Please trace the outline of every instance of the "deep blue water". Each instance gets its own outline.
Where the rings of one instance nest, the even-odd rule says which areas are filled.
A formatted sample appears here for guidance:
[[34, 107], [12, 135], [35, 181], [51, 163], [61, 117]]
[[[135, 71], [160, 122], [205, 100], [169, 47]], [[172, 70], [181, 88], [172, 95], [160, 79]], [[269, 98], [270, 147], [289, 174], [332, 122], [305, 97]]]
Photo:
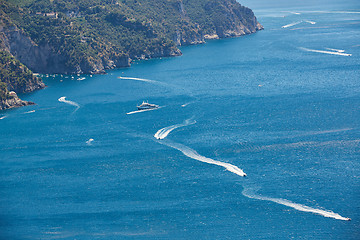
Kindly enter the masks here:
[[[308, 4], [288, 6], [281, 2], [271, 8], [266, 5], [262, 8], [260, 1], [245, 1], [244, 5], [252, 7], [265, 30], [255, 34], [233, 39], [210, 41], [206, 44], [181, 48], [184, 56], [137, 62], [130, 68], [109, 71], [107, 75], [61, 76], [43, 76], [48, 88], [21, 97], [26, 100], [35, 101], [37, 105], [2, 112], [0, 123], [0, 233], [2, 239], [301, 239], [360, 239], [360, 7], [358, 1], [348, 1], [341, 3], [318, 2], [312, 6]], [[144, 100], [163, 106], [158, 110], [126, 115]], [[199, 161], [205, 158], [236, 166], [246, 173], [248, 177], [242, 177], [220, 166]], [[161, 128], [184, 123], [161, 140], [154, 139], [154, 134]], [[57, 100], [65, 95], [68, 101], [76, 102], [80, 108]], [[150, 82], [117, 78], [121, 76], [154, 80]], [[350, 54], [346, 56], [317, 52], [313, 50]], [[342, 217], [353, 219], [349, 221], [337, 219]], [[186, 120], [194, 124], [186, 125]], [[299, 22], [292, 26], [281, 28]]]

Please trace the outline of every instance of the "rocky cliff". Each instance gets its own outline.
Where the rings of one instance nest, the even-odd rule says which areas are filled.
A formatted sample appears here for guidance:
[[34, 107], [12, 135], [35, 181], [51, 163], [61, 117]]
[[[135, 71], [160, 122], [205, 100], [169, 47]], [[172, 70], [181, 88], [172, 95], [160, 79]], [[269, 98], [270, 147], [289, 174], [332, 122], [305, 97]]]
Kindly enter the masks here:
[[17, 93], [31, 92], [35, 90], [44, 88], [45, 84], [41, 80], [41, 79], [33, 75], [33, 74], [26, 66], [21, 63], [16, 59], [9, 53], [5, 51], [0, 51], [0, 110], [28, 105], [33, 103], [20, 100], [17, 95]]
[[15, 92], [9, 92], [9, 97], [6, 97], [8, 98], [1, 100], [0, 98], [0, 110], [2, 110], [19, 107], [31, 105], [35, 104], [33, 102], [25, 101], [21, 100], [17, 95]]
[[214, 39], [239, 36], [252, 33], [262, 29], [251, 9], [242, 6], [235, 0], [165, 0], [143, 1], [130, 0], [118, 1], [83, 0], [30, 0], [21, 5], [15, 6], [4, 0], [0, 0], [1, 5], [0, 30], [0, 45], [35, 72], [75, 74], [82, 73], [104, 73], [105, 70], [120, 67], [129, 67], [132, 60], [182, 55], [177, 46], [203, 43], [208, 39]]
[[[108, 69], [123, 67], [129, 67], [133, 60], [175, 56], [182, 55], [178, 46], [204, 43], [208, 39], [215, 39], [240, 36], [253, 33], [263, 28], [257, 20], [252, 10], [241, 5], [235, 0], [155, 0], [149, 1], [127, 0], [118, 1], [106, 0], [30, 0], [24, 1], [0, 0], [0, 57], [5, 58], [2, 62], [3, 67], [0, 76], [0, 109], [27, 104], [19, 99], [16, 94], [41, 89], [44, 85], [30, 70], [41, 73], [62, 73], [66, 74], [103, 73]], [[14, 91], [11, 96], [9, 91]]]

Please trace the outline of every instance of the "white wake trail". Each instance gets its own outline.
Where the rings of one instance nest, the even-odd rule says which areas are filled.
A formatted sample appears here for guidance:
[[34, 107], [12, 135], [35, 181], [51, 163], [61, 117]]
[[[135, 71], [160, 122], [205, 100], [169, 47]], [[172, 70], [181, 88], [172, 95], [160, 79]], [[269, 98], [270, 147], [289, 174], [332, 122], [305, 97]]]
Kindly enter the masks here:
[[339, 52], [342, 53], [346, 51], [344, 50], [331, 48], [324, 48], [331, 51]]
[[195, 120], [187, 119], [189, 120], [185, 120], [184, 123], [180, 124], [177, 124], [166, 127], [159, 130], [154, 134], [154, 137], [157, 139], [163, 139], [167, 137], [170, 132], [178, 128], [194, 124], [197, 122]]
[[195, 102], [196, 101], [193, 101], [186, 103], [182, 105], [181, 106], [181, 107], [185, 107]]
[[325, 217], [332, 218], [339, 220], [349, 221], [352, 219], [344, 217], [340, 215], [331, 211], [327, 210], [323, 210], [310, 207], [300, 204], [294, 203], [288, 200], [279, 198], [273, 198], [261, 196], [253, 194], [250, 194], [244, 189], [242, 193], [245, 196], [249, 198], [254, 199], [266, 201], [270, 201], [276, 203], [289, 207], [293, 208], [299, 211], [308, 212], [317, 214], [321, 215]]
[[129, 77], [120, 77], [122, 76], [118, 77], [119, 79], [132, 80], [146, 82], [157, 84], [161, 84], [161, 82], [156, 81], [152, 80], [139, 78]]
[[297, 21], [299, 22], [296, 22], [282, 26], [282, 28], [286, 28], [291, 27], [298, 24], [302, 23], [302, 21]]
[[194, 150], [188, 147], [181, 144], [172, 142], [166, 140], [164, 141], [160, 141], [158, 142], [167, 146], [175, 149], [180, 151], [181, 152], [186, 156], [193, 159], [206, 163], [220, 166], [225, 168], [225, 169], [238, 175], [244, 177], [247, 175], [243, 171], [243, 170], [234, 165], [227, 163], [226, 163], [219, 161], [214, 160], [210, 158], [205, 157], [199, 154]]
[[80, 107], [81, 106], [77, 103], [72, 101], [66, 100], [66, 98], [64, 95], [62, 98], [61, 96], [58, 100], [59, 102], [63, 102], [67, 104], [72, 105], [76, 107], [76, 110], [75, 111], [79, 109]]
[[317, 23], [313, 21], [310, 21], [306, 20], [308, 21], [304, 21], [313, 25]]
[[310, 52], [322, 53], [327, 54], [337, 55], [344, 56], [352, 56], [352, 54], [350, 54], [342, 52], [337, 51], [333, 52], [334, 51], [329, 51], [319, 50], [311, 49], [300, 47], [299, 49]]
[[23, 113], [25, 114], [34, 113], [35, 111], [36, 110], [33, 110], [29, 111]]
[[155, 108], [149, 109], [140, 110], [132, 111], [125, 114], [129, 115], [137, 113], [145, 112], [155, 110], [162, 108], [163, 107], [159, 107]]
[[0, 120], [4, 119], [8, 116], [7, 115], [3, 115], [5, 116], [0, 117]]

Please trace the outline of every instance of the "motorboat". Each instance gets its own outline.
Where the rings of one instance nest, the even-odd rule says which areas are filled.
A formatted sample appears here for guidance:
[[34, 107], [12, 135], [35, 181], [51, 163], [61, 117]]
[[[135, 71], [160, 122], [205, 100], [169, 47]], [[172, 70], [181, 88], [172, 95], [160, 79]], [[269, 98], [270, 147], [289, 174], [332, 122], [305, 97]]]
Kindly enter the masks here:
[[152, 109], [159, 108], [159, 105], [153, 104], [146, 102], [143, 101], [143, 103], [141, 105], [137, 106], [138, 110], [143, 110]]

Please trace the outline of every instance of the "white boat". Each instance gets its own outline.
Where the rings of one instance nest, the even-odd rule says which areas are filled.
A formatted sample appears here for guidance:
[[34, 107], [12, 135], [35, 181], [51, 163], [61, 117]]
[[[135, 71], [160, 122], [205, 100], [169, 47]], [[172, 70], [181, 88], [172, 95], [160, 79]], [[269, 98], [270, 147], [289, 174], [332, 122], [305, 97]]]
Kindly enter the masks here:
[[137, 106], [138, 110], [142, 110], [151, 109], [159, 108], [159, 105], [153, 104], [146, 102], [143, 101], [143, 103], [141, 105]]

